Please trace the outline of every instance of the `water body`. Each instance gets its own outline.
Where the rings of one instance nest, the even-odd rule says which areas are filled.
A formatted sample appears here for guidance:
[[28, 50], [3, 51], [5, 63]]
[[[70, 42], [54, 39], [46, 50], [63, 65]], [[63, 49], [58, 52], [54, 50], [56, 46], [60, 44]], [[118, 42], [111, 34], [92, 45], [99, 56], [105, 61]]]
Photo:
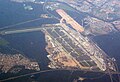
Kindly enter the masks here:
[[98, 44], [110, 57], [114, 57], [115, 58], [117, 63], [119, 67], [119, 71], [120, 69], [120, 58], [119, 60], [120, 56], [119, 53], [120, 55], [120, 49], [119, 51], [120, 47], [120, 33], [118, 32], [116, 33], [112, 33], [107, 35], [103, 35], [94, 37], [94, 41], [98, 43]]
[[[47, 65], [49, 61], [46, 56], [47, 56], [48, 53], [45, 50], [45, 46], [48, 44], [45, 42], [45, 38], [43, 33], [41, 32], [31, 32], [33, 33], [29, 33], [15, 34], [11, 35], [1, 36], [10, 42], [9, 46], [10, 46], [20, 51], [27, 57], [31, 59], [34, 59], [39, 62], [41, 68], [44, 70], [48, 69], [47, 66]], [[14, 24], [28, 20], [34, 19], [40, 17], [40, 14], [45, 13], [42, 9], [42, 5], [34, 4], [30, 3], [26, 3], [30, 5], [35, 9], [32, 11], [30, 11], [24, 10], [23, 4], [10, 2], [9, 0], [0, 0], [0, 26], [1, 28], [5, 26]], [[120, 53], [119, 48], [120, 50], [120, 38], [119, 33], [115, 33], [117, 34], [112, 34], [104, 36], [100, 36], [94, 37], [94, 42], [95, 40], [98, 44], [109, 56], [114, 57], [115, 57], [118, 63], [120, 63], [120, 59], [119, 61], [120, 56], [119, 53]], [[39, 80], [41, 82], [71, 82], [71, 78], [72, 79], [77, 75], [75, 74], [79, 72], [72, 73], [74, 74], [69, 78], [70, 72], [68, 71], [59, 71], [55, 72], [49, 72], [36, 75], [35, 79]], [[30, 23], [25, 24], [13, 27], [15, 28], [32, 27], [39, 26], [43, 24], [44, 23], [56, 23], [56, 20], [50, 19], [44, 19]], [[110, 82], [108, 75], [107, 77], [102, 78], [95, 80], [86, 80], [83, 82], [102, 82], [105, 80], [106, 82]], [[26, 77], [24, 78], [20, 78], [16, 80], [11, 80], [11, 82], [19, 82], [17, 81], [25, 82], [26, 80], [26, 79], [31, 82], [32, 78]]]

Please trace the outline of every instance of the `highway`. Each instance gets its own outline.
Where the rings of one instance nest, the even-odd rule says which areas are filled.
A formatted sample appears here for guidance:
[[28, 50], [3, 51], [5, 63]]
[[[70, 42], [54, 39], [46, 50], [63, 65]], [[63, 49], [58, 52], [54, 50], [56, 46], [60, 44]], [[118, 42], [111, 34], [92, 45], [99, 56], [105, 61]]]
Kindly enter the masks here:
[[8, 78], [6, 79], [0, 80], [0, 82], [3, 82], [15, 79], [27, 76], [29, 76], [41, 73], [48, 72], [57, 71], [55, 70], [43, 70], [45, 71], [41, 71], [30, 73], [17, 76]]
[[[39, 31], [43, 29], [43, 27], [38, 27], [40, 28], [32, 28], [24, 29], [12, 30], [4, 30], [0, 32], [1, 35], [5, 35], [12, 34], [21, 33], [30, 32]], [[45, 27], [44, 26], [44, 28], [45, 28]]]
[[[63, 69], [53, 69], [55, 70], [49, 69], [51, 70], [45, 70], [31, 73], [29, 73], [17, 76], [8, 78], [1, 80], [0, 81], [0, 82], [4, 82], [16, 79], [24, 77], [38, 74], [48, 72], [62, 71], [81, 71], [80, 69], [76, 70], [75, 68], [75, 70]], [[109, 73], [107, 72], [100, 71], [90, 70], [82, 70], [82, 71], [87, 72], [101, 73], [102, 73], [104, 74], [100, 76], [95, 78], [96, 77], [90, 78], [85, 78], [88, 79], [93, 79], [91, 80], [101, 78], [103, 76]], [[118, 72], [111, 72], [111, 74], [118, 74], [119, 76], [120, 73]]]

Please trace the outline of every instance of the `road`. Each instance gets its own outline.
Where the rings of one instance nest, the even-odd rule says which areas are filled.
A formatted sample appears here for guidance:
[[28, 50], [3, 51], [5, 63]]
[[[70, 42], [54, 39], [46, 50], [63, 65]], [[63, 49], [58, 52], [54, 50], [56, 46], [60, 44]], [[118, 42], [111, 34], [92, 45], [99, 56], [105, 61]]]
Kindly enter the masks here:
[[[80, 70], [72, 70], [62, 69], [58, 69], [50, 70], [52, 69], [48, 70], [45, 70], [31, 73], [21, 75], [13, 77], [8, 78], [6, 79], [0, 80], [0, 82], [4, 82], [12, 80], [19, 78], [20, 78], [24, 77], [38, 74], [48, 72], [61, 71], [82, 71]], [[101, 71], [101, 72], [96, 71], [92, 70], [94, 71], [87, 70], [84, 70], [84, 72], [90, 72], [99, 73], [108, 74], [106, 71], [105, 73]], [[113, 72], [110, 74], [120, 74], [119, 72]], [[96, 78], [101, 78], [99, 77], [104, 76], [102, 75]], [[94, 78], [88, 78], [91, 79], [96, 79]]]
[[[24, 32], [34, 32], [34, 31], [41, 31], [41, 29], [43, 29], [43, 27], [39, 27], [39, 28], [18, 29], [18, 30], [4, 30], [0, 32], [1, 35], [16, 34], [16, 33], [24, 33]], [[46, 28], [44, 27], [44, 28]]]

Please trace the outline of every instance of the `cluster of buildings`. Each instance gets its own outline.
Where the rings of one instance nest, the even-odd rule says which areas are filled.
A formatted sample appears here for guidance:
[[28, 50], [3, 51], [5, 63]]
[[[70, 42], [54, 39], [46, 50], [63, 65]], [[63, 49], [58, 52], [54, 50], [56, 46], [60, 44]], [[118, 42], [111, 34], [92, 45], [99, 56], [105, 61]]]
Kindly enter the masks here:
[[118, 32], [117, 31], [113, 25], [113, 24], [103, 21], [93, 17], [87, 16], [89, 17], [84, 18], [83, 22], [84, 22], [83, 26], [84, 26], [86, 30], [85, 31], [85, 35], [91, 34], [94, 35], [104, 34], [102, 35], [114, 32]]
[[9, 72], [13, 73], [17, 73], [23, 69], [33, 70], [38, 71], [40, 70], [40, 68], [37, 62], [33, 61], [32, 61], [29, 59], [25, 57], [20, 54], [10, 55], [12, 54], [6, 54], [8, 55], [0, 53], [0, 68], [1, 72], [5, 73]]
[[[114, 31], [119, 30], [119, 26], [118, 26], [120, 19], [119, 21], [120, 17], [120, 1], [118, 0], [71, 0], [69, 1], [67, 0], [62, 1], [66, 3], [69, 5], [79, 11], [85, 13], [89, 14], [88, 15], [91, 19], [89, 20], [94, 21], [95, 21], [94, 19], [100, 20], [99, 21], [100, 24], [99, 28], [104, 31], [106, 31], [107, 28], [108, 30], [109, 29], [108, 33], [112, 31], [110, 30]], [[88, 27], [92, 28], [93, 26], [93, 30], [96, 26], [96, 24]], [[102, 25], [103, 25], [106, 24], [106, 29], [104, 29], [103, 27], [102, 29]], [[62, 0], [57, 0], [60, 1]], [[109, 22], [109, 27], [108, 25]]]
[[63, 2], [65, 2], [71, 6], [75, 8], [79, 11], [84, 12], [86, 12], [95, 16], [101, 19], [106, 20], [111, 20], [115, 19], [111, 17], [115, 17], [112, 15], [115, 15], [119, 18], [118, 14], [119, 15], [120, 14], [119, 9], [120, 11], [120, 3], [119, 5], [120, 1], [118, 0], [71, 0], [71, 2], [66, 0]]

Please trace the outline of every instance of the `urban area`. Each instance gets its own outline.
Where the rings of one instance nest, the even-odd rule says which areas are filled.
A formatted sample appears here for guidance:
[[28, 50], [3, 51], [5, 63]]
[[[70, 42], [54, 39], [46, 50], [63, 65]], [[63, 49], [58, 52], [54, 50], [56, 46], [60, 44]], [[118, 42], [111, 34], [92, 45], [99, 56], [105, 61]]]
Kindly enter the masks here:
[[[31, 7], [33, 6], [28, 6], [23, 2], [31, 2], [35, 4], [41, 4], [45, 5], [43, 9], [48, 13], [42, 14], [39, 16], [42, 18], [54, 18], [58, 20], [60, 22], [53, 24], [44, 24], [38, 28], [34, 28], [15, 30], [6, 30], [0, 31], [1, 36], [2, 35], [7, 35], [17, 33], [29, 32], [38, 31], [42, 31], [45, 35], [45, 39], [47, 44], [46, 49], [48, 53], [47, 57], [50, 61], [48, 65], [49, 68], [54, 69], [76, 70], [89, 71], [94, 71], [108, 73], [117, 73], [116, 64], [116, 59], [110, 57], [88, 36], [93, 36], [104, 35], [112, 33], [119, 32], [120, 30], [120, 1], [118, 0], [48, 0], [44, 1], [36, 0], [10, 0], [14, 2], [24, 3], [24, 5], [23, 5], [25, 9], [31, 11], [35, 9]], [[9, 72], [13, 72], [17, 70], [19, 71], [19, 69], [10, 70], [12, 69], [15, 65], [22, 66], [26, 69], [40, 71], [40, 67], [37, 62], [34, 62], [25, 57], [20, 54], [12, 55], [4, 55], [0, 54], [0, 69], [5, 72], [11, 71]], [[83, 16], [79, 21], [76, 19], [78, 15], [82, 15], [80, 14], [84, 14], [84, 18]], [[70, 14], [70, 12], [75, 13], [77, 14]]]

